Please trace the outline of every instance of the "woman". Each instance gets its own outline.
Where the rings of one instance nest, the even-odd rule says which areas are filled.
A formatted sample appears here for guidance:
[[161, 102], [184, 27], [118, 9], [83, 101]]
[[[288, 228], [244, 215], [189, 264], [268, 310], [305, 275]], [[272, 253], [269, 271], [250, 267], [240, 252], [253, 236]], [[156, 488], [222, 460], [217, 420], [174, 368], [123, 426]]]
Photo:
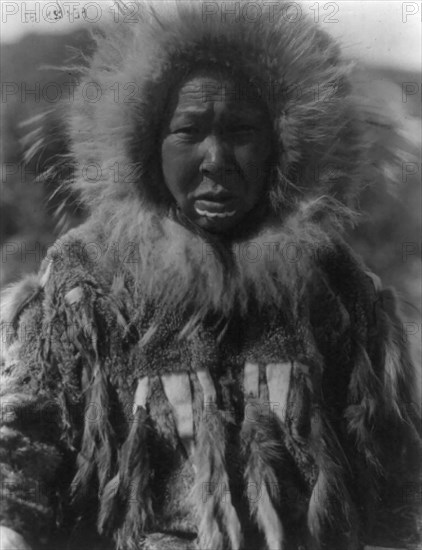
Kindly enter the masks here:
[[354, 218], [350, 205], [359, 192], [366, 158], [365, 117], [352, 93], [346, 69], [332, 40], [302, 16], [291, 21], [284, 3], [266, 16], [263, 2], [259, 18], [246, 17], [246, 3], [234, 3], [231, 17], [224, 4], [155, 4], [155, 8], [140, 3], [136, 21], [121, 18], [98, 36], [98, 47], [82, 84], [101, 91], [95, 98], [81, 92], [68, 123], [75, 176], [72, 184], [91, 211], [88, 222], [64, 236], [49, 251], [39, 273], [10, 288], [3, 299], [3, 322], [8, 343], [5, 392], [4, 532], [16, 547], [70, 537], [70, 548], [85, 544], [122, 549], [144, 548], [255, 549], [360, 549], [366, 544], [406, 543], [416, 536], [411, 503], [403, 502], [403, 491], [415, 480], [417, 443], [413, 370], [402, 338], [395, 297], [365, 268], [342, 239], [343, 228]]

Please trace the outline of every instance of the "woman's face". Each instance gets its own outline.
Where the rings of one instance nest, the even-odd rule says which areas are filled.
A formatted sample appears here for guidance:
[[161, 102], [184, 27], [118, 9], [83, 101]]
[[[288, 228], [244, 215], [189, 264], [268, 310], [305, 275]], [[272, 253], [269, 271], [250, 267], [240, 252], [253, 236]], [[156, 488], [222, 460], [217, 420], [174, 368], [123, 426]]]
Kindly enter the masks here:
[[210, 232], [223, 233], [237, 225], [257, 204], [265, 189], [269, 168], [269, 162], [272, 151], [272, 133], [270, 119], [266, 108], [255, 94], [245, 93], [245, 89], [228, 78], [220, 79], [216, 76], [196, 76], [186, 81], [178, 91], [175, 107], [165, 131], [161, 149], [163, 175], [167, 186], [182, 212], [197, 225]]

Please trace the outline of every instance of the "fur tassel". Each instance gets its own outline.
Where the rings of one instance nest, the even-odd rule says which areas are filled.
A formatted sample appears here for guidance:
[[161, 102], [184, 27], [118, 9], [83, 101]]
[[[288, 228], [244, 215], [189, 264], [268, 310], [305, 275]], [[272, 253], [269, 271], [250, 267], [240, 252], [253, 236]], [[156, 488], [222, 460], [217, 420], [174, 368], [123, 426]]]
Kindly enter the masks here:
[[242, 543], [241, 526], [235, 509], [232, 503], [230, 493], [227, 493], [230, 485], [225, 463], [225, 443], [226, 439], [225, 426], [225, 420], [221, 411], [216, 406], [211, 410], [206, 408], [203, 412], [202, 420], [197, 440], [197, 445], [195, 457], [196, 473], [196, 480], [192, 495], [194, 504], [198, 511], [199, 523], [199, 539], [203, 548], [215, 550], [240, 550]]
[[[357, 550], [361, 548], [359, 541], [360, 525], [356, 509], [346, 484], [346, 479], [348, 464], [342, 448], [328, 422], [319, 411], [315, 411], [312, 424], [312, 437], [315, 447], [314, 451], [319, 471], [317, 481], [313, 489], [308, 508], [308, 526], [314, 542], [318, 548], [327, 543], [334, 545], [345, 550]], [[328, 534], [330, 540], [325, 540]]]
[[149, 456], [147, 450], [147, 438], [148, 434], [147, 417], [146, 411], [143, 407], [139, 407], [136, 412], [134, 420], [127, 440], [123, 446], [121, 456], [119, 469], [121, 477], [119, 492], [121, 497], [125, 494], [128, 504], [128, 511], [125, 523], [121, 531], [121, 535], [127, 535], [136, 544], [143, 531], [152, 517], [152, 506], [148, 486], [150, 478], [150, 471]]
[[150, 469], [147, 447], [147, 413], [143, 407], [138, 406], [130, 432], [121, 450], [119, 469], [119, 474], [112, 479], [106, 486], [101, 498], [101, 505], [98, 522], [99, 533], [112, 532], [116, 522], [125, 509], [123, 525], [118, 529], [116, 536], [117, 549], [132, 550], [139, 548], [139, 544], [152, 517], [152, 505], [149, 491]]
[[381, 467], [379, 460], [379, 451], [373, 436], [372, 429], [376, 415], [379, 414], [378, 407], [382, 399], [381, 386], [380, 382], [374, 372], [373, 367], [365, 349], [360, 345], [357, 350], [357, 355], [355, 364], [349, 385], [349, 397], [352, 403], [346, 410], [345, 415], [348, 422], [348, 430], [354, 436], [357, 443], [358, 450], [363, 454], [368, 464], [371, 464], [376, 470], [380, 471]]
[[72, 493], [74, 501], [84, 494], [89, 486], [96, 470], [98, 475], [99, 493], [101, 493], [111, 476], [114, 460], [114, 432], [109, 419], [109, 400], [107, 380], [101, 364], [97, 363], [95, 367], [91, 389], [89, 393], [88, 410], [93, 406], [92, 412], [95, 414], [95, 418], [90, 418], [89, 413], [85, 415], [85, 422], [81, 450], [78, 456], [78, 471], [72, 483]]
[[[349, 399], [351, 403], [347, 409], [345, 415], [348, 422], [348, 429], [354, 435], [359, 450], [367, 462], [379, 474], [385, 474], [385, 470], [391, 454], [383, 442], [383, 436], [388, 430], [395, 434], [394, 439], [401, 438], [420, 446], [420, 412], [417, 406], [418, 398], [416, 391], [415, 374], [409, 353], [403, 340], [402, 327], [397, 309], [397, 302], [393, 293], [389, 290], [378, 291], [378, 298], [375, 304], [375, 314], [377, 323], [378, 347], [381, 353], [376, 365], [372, 364], [363, 346], [358, 344], [357, 357], [349, 386]], [[391, 467], [397, 470], [397, 465]]]
[[[274, 466], [279, 461], [283, 454], [282, 444], [275, 434], [270, 420], [263, 422], [256, 413], [256, 409], [261, 410], [260, 406], [256, 407], [248, 407], [248, 416], [244, 420], [241, 433], [243, 454], [247, 459], [245, 478], [248, 489], [253, 486], [258, 492], [258, 497], [253, 499], [248, 498], [252, 515], [265, 535], [268, 548], [272, 550], [282, 550], [285, 537], [283, 526], [275, 506], [280, 501], [279, 484]], [[249, 404], [253, 404], [253, 400], [249, 400]], [[251, 418], [251, 409], [254, 413]]]
[[403, 424], [413, 428], [417, 439], [420, 439], [420, 411], [417, 407], [421, 397], [416, 394], [417, 384], [415, 378], [415, 372], [405, 340], [403, 332], [403, 325], [398, 310], [396, 297], [390, 289], [385, 289], [379, 293], [379, 298], [376, 304], [376, 313], [380, 328], [384, 353], [383, 387], [382, 391], [387, 413], [391, 414]]
[[118, 506], [119, 502], [118, 494], [120, 482], [120, 475], [116, 474], [106, 485], [101, 496], [100, 509], [98, 516], [97, 525], [99, 533], [102, 534], [107, 532], [111, 532], [113, 528], [117, 523], [123, 510]]

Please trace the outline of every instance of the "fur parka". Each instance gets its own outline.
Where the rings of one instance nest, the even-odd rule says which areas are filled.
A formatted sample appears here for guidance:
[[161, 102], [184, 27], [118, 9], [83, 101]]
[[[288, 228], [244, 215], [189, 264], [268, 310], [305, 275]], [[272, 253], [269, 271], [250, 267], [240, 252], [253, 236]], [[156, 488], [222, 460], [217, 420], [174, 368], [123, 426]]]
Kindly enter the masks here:
[[[373, 165], [366, 133], [376, 113], [363, 109], [349, 79], [350, 67], [343, 61], [333, 40], [304, 16], [289, 13], [289, 4], [256, 3], [261, 15], [252, 19], [247, 3], [139, 2], [135, 21], [122, 5], [119, 17], [96, 34], [97, 48], [82, 79], [102, 92], [98, 99], [77, 98], [66, 121], [70, 152], [65, 161], [73, 166], [70, 184], [90, 211], [89, 221], [63, 236], [48, 252], [39, 272], [8, 289], [2, 297], [2, 321], [5, 358], [2, 410], [3, 523], [21, 533], [35, 547], [69, 538], [71, 548], [99, 544], [99, 548], [133, 549], [265, 550], [360, 550], [365, 545], [411, 544], [417, 541], [413, 489], [417, 483], [419, 437], [415, 374], [403, 336], [396, 298], [363, 264], [343, 240], [343, 230], [354, 217], [353, 200], [380, 167]], [[262, 216], [250, 219], [244, 231], [219, 240], [182, 220], [162, 180], [159, 151], [160, 133], [170, 93], [192, 69], [224, 67], [248, 77], [269, 107], [277, 146]]]

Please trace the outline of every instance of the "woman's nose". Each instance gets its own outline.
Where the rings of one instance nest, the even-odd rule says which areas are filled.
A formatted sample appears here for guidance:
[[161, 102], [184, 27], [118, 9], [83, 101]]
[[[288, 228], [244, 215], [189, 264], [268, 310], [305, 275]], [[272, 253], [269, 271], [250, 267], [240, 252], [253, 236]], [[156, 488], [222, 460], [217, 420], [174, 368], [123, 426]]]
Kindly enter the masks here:
[[201, 172], [210, 174], [220, 172], [226, 165], [229, 161], [229, 153], [227, 149], [227, 145], [224, 141], [221, 136], [215, 135], [208, 135], [202, 143], [202, 160], [200, 168]]

